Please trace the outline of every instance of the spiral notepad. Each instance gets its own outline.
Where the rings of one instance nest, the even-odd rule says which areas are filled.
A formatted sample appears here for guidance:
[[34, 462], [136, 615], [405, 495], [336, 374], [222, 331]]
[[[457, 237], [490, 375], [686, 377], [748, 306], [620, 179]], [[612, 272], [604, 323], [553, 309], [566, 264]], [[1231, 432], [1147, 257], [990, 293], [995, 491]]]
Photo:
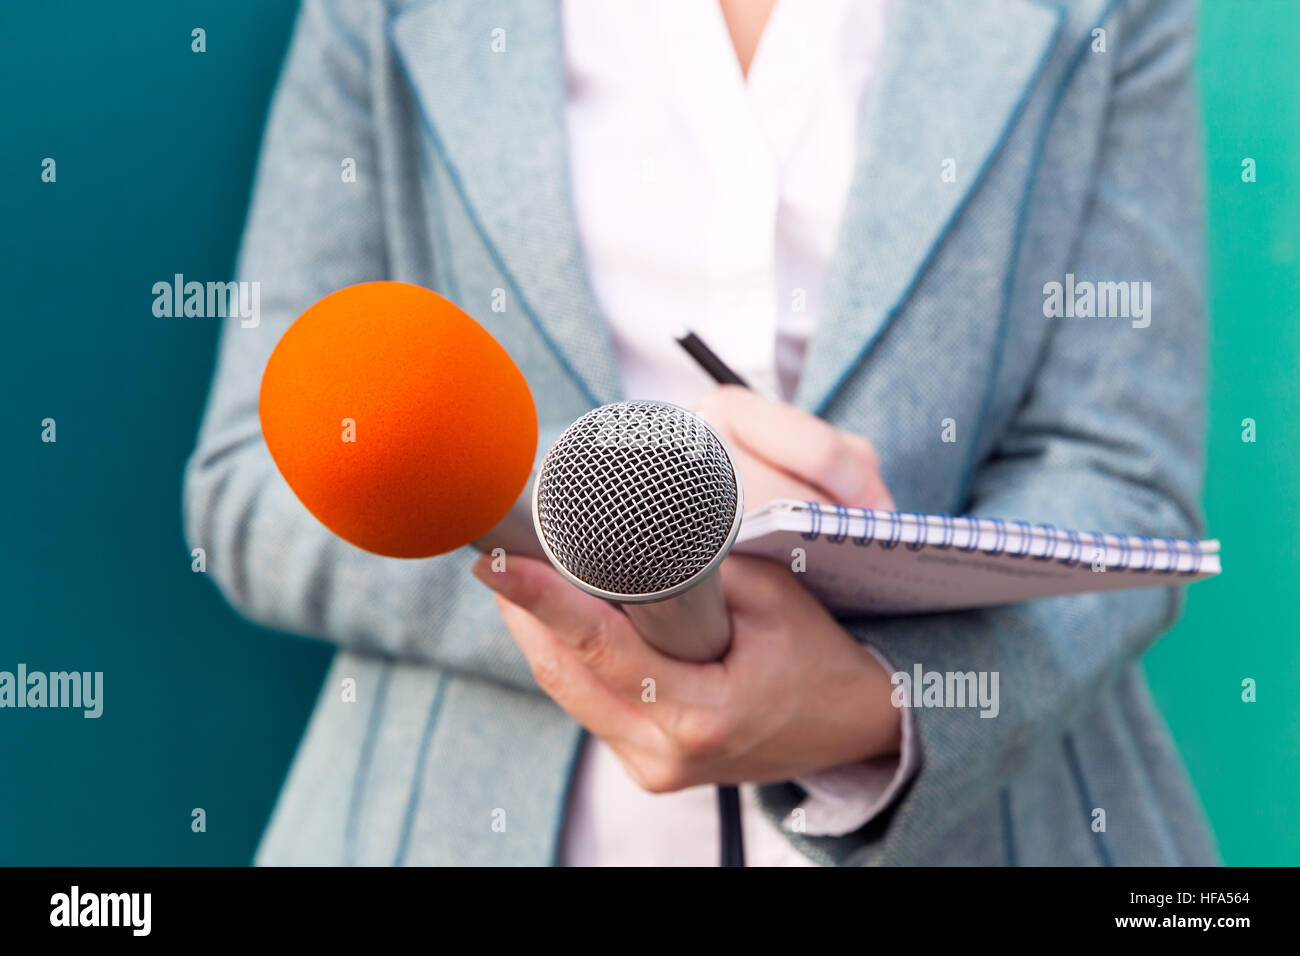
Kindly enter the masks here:
[[1049, 525], [998, 519], [878, 511], [779, 499], [746, 514], [733, 551], [777, 560], [804, 574], [805, 584], [827, 607], [842, 613], [893, 614], [978, 608], [1066, 594], [1180, 584], [1220, 574], [1219, 542], [1057, 529]]

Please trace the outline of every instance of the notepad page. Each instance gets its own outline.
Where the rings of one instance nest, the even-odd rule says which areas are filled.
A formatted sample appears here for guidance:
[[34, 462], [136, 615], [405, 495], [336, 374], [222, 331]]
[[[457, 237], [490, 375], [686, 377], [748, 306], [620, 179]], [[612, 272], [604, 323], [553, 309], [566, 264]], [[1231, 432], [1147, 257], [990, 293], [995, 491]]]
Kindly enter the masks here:
[[1157, 539], [1110, 533], [1058, 529], [1016, 521], [889, 512], [780, 500], [746, 514], [734, 550], [779, 561], [804, 576], [804, 583], [827, 607], [841, 613], [891, 614], [942, 611], [993, 606], [1064, 594], [1176, 585], [1219, 574], [1219, 542], [1182, 539]]

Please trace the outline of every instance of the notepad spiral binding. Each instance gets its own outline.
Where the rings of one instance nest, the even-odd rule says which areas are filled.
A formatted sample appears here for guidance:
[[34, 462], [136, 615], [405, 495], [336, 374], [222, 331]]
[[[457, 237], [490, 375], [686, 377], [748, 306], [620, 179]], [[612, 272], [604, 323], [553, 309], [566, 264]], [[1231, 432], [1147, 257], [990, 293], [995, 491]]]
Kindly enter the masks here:
[[[1077, 567], [1084, 558], [1084, 534], [1092, 536], [1094, 550], [1109, 553], [1106, 533], [1096, 531], [1082, 532], [1071, 530], [1060, 531], [1050, 524], [969, 516], [929, 515], [896, 511], [879, 511], [806, 501], [811, 515], [811, 531], [802, 534], [803, 539], [812, 541], [824, 536], [828, 542], [838, 544], [848, 540], [852, 519], [859, 518], [866, 522], [864, 534], [851, 540], [854, 545], [865, 547], [877, 542], [883, 550], [892, 550], [901, 544], [909, 551], [919, 551], [929, 547], [944, 551], [954, 547], [957, 551], [1038, 561], [1055, 561], [1069, 567]], [[1117, 566], [1138, 574], [1195, 576], [1200, 572], [1202, 561], [1200, 542], [1193, 539], [1155, 538], [1139, 535], [1109, 534], [1122, 554]], [[937, 544], [925, 541], [931, 517], [942, 521], [943, 540]], [[1009, 524], [1017, 526], [1024, 547], [1014, 552], [1008, 549]], [[1192, 560], [1190, 569], [1177, 571], [1180, 542], [1186, 546]], [[823, 534], [823, 517], [828, 508], [835, 511], [836, 531]], [[1033, 530], [1037, 526], [1046, 538], [1041, 554], [1033, 554]], [[980, 548], [978, 542], [984, 530], [994, 532], [994, 545], [989, 548]], [[1069, 543], [1069, 551], [1065, 557], [1053, 557], [1062, 534]], [[1144, 564], [1131, 567], [1128, 562], [1136, 546], [1142, 548]], [[890, 528], [888, 540], [875, 538], [878, 522], [887, 522]], [[904, 527], [910, 517], [916, 531], [912, 541], [903, 541]], [[959, 528], [964, 531], [967, 544], [954, 545]], [[1169, 556], [1166, 567], [1155, 567], [1161, 552]], [[1156, 546], [1157, 540], [1166, 544], [1165, 550]]]

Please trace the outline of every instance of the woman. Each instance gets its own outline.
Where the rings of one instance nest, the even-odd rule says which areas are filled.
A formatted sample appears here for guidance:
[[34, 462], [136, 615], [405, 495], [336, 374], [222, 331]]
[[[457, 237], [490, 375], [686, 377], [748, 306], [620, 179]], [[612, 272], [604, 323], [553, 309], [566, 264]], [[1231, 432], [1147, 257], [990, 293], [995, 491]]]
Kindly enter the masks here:
[[[329, 536], [280, 480], [260, 435], [255, 396], [268, 355], [287, 325], [318, 297], [355, 282], [388, 277], [427, 286], [458, 302], [504, 345], [530, 380], [546, 436], [601, 402], [647, 396], [696, 407], [736, 448], [749, 503], [780, 495], [926, 512], [964, 512], [1168, 537], [1195, 534], [1201, 463], [1204, 326], [1191, 4], [1094, 0], [836, 0], [815, 4], [756, 2], [348, 3], [307, 0], [270, 116], [238, 277], [262, 282], [261, 326], [227, 325], [208, 410], [186, 478], [187, 529], [229, 600], [252, 619], [341, 645], [257, 858], [261, 863], [715, 863], [719, 828], [710, 784], [740, 782], [751, 864], [1200, 864], [1216, 859], [1200, 810], [1135, 662], [1178, 612], [1173, 588], [1085, 595], [966, 613], [882, 620], [833, 620], [783, 567], [732, 557], [722, 571], [736, 641], [722, 665], [686, 665], [655, 654], [621, 618], [524, 557], [492, 575], [468, 551], [416, 563], [374, 557]], [[1000, 674], [999, 716], [958, 709], [895, 710], [889, 674], [925, 670]], [[1044, 293], [1069, 275], [1084, 281], [1151, 283], [1147, 317], [1053, 318]], [[671, 340], [681, 326], [695, 329], [761, 394], [714, 388]], [[652, 704], [640, 696], [646, 675], [660, 688]]]

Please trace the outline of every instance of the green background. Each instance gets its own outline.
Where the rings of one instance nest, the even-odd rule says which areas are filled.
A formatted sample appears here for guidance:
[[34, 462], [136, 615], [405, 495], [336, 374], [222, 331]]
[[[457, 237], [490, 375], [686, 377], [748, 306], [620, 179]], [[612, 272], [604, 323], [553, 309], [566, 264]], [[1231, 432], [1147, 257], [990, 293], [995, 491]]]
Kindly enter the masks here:
[[[8, 320], [3, 402], [8, 440], [0, 481], [5, 531], [0, 556], [0, 668], [104, 670], [105, 715], [94, 721], [67, 710], [0, 710], [0, 864], [243, 864], [249, 860], [308, 714], [330, 653], [326, 645], [267, 632], [235, 617], [203, 575], [192, 573], [180, 528], [180, 477], [206, 395], [217, 329], [210, 319], [154, 319], [151, 285], [178, 272], [206, 281], [231, 272], [265, 108], [292, 21], [293, 2], [8, 3], [0, 14], [0, 83], [8, 102], [0, 167], [4, 217], [0, 253]], [[1225, 574], [1191, 588], [1184, 620], [1148, 657], [1148, 672], [1231, 864], [1300, 864], [1300, 655], [1294, 653], [1300, 531], [1290, 487], [1300, 456], [1291, 428], [1300, 399], [1300, 188], [1299, 0], [1214, 0], [1203, 4], [1201, 74], [1206, 118], [1213, 379], [1205, 503], [1210, 531], [1225, 542]], [[57, 159], [57, 184], [40, 183], [41, 159]], [[190, 29], [206, 28], [208, 52], [190, 52]], [[57, 419], [58, 443], [41, 443], [39, 422]], [[1257, 160], [1258, 182], [1240, 181], [1243, 156]], [[191, 809], [207, 812], [207, 833], [190, 832]], [[1243, 444], [1241, 420], [1257, 421], [1258, 442]], [[1241, 680], [1258, 683], [1258, 702], [1241, 702]]]

